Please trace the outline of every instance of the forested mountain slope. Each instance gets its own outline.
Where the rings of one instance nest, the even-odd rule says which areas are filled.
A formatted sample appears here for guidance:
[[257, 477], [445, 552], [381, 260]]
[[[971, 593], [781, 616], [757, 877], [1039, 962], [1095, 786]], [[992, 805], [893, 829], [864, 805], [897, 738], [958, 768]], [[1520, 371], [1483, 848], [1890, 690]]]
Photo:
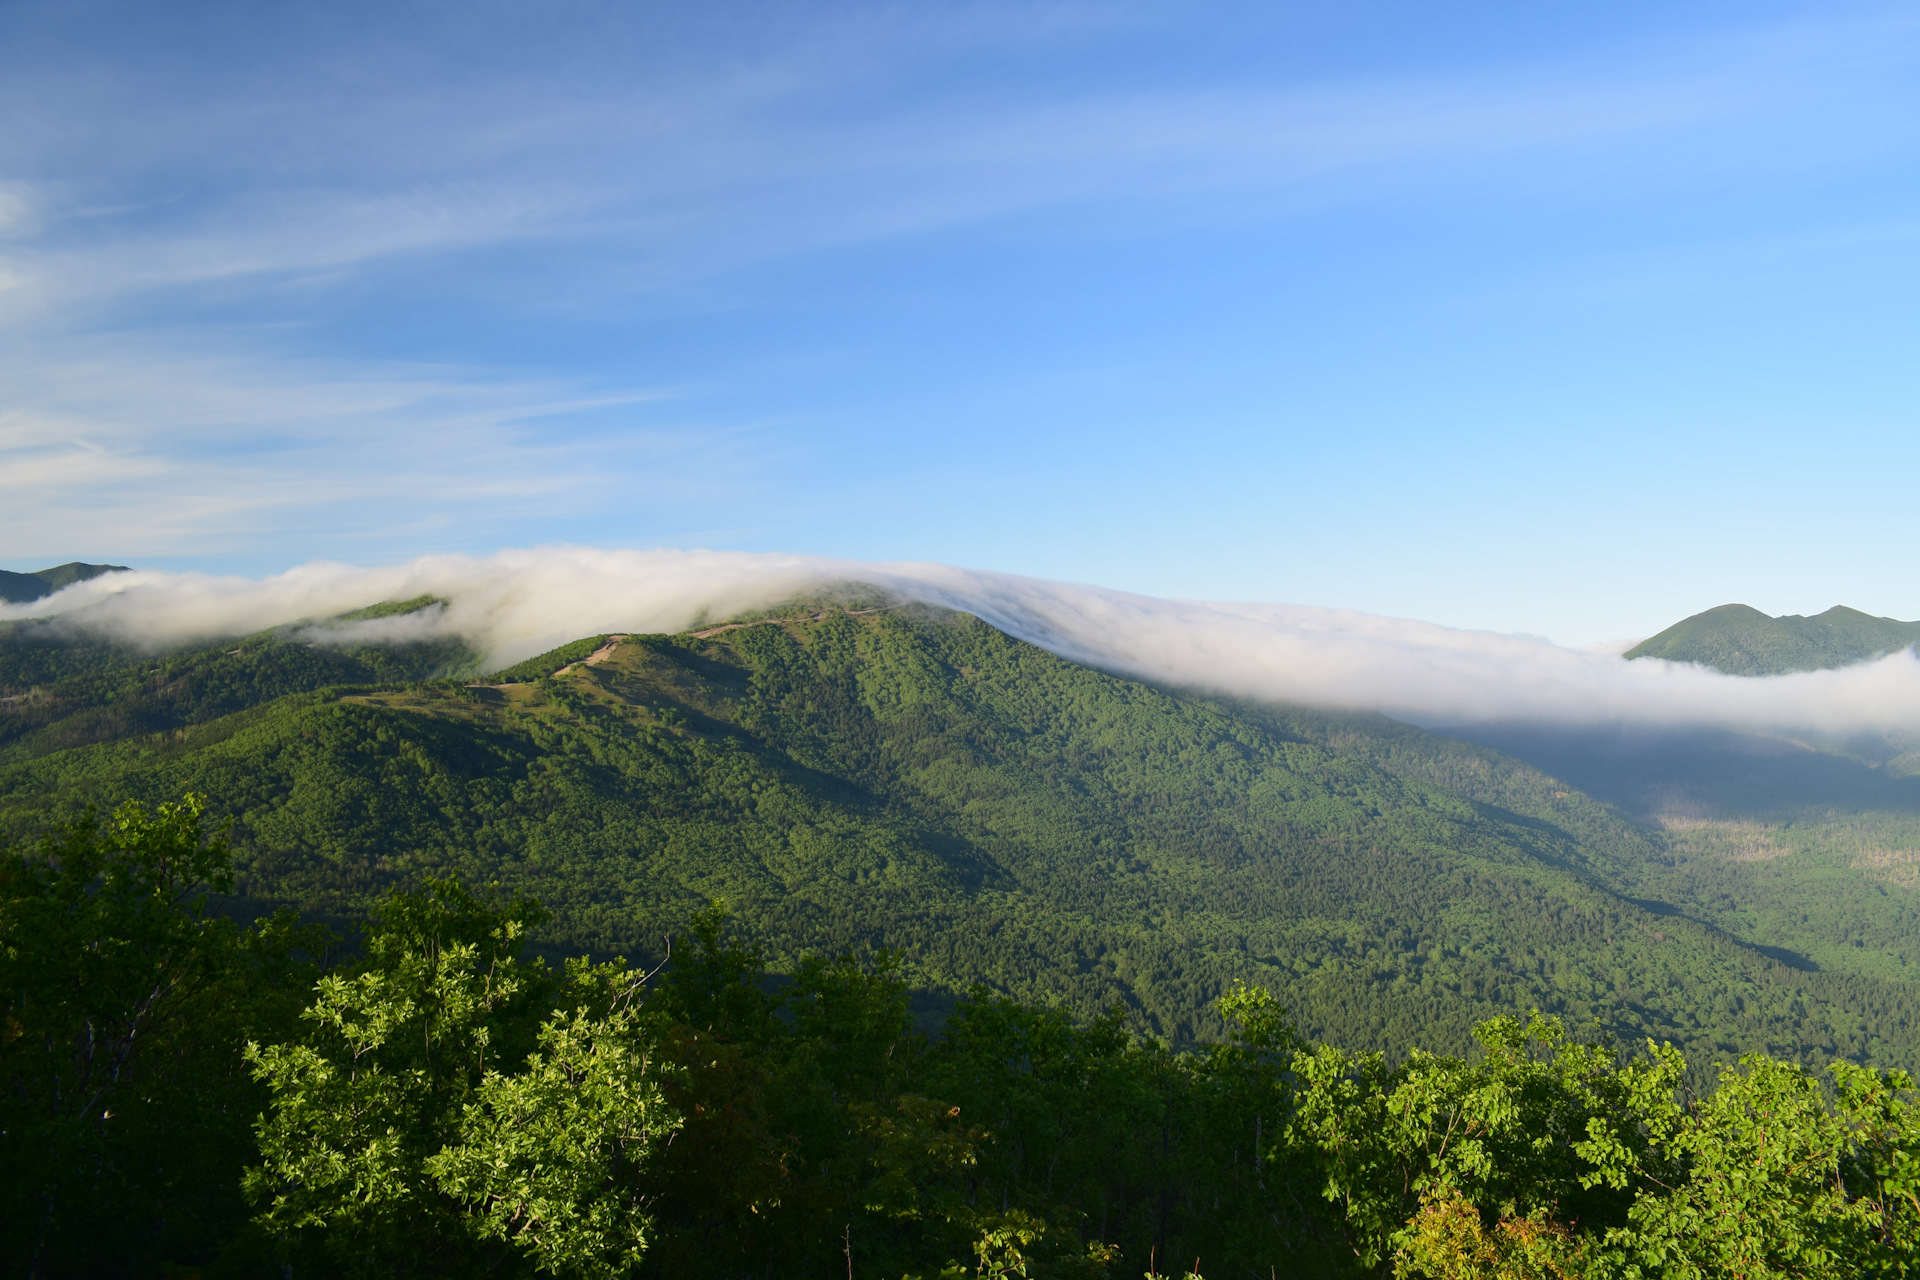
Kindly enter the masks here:
[[[959, 614], [830, 610], [751, 625], [572, 646], [565, 673], [471, 688], [453, 682], [371, 685], [376, 658], [269, 637], [154, 663], [143, 686], [111, 663], [42, 689], [42, 719], [0, 748], [0, 829], [19, 837], [73, 801], [202, 793], [233, 819], [246, 896], [351, 918], [388, 885], [448, 871], [530, 892], [553, 909], [552, 945], [657, 955], [661, 935], [711, 898], [724, 898], [782, 962], [804, 953], [882, 945], [903, 952], [932, 1002], [977, 981], [1086, 1012], [1120, 1001], [1146, 1027], [1179, 1040], [1215, 1033], [1207, 1005], [1234, 976], [1264, 984], [1299, 1013], [1303, 1031], [1360, 1047], [1464, 1049], [1474, 1019], [1531, 1006], [1719, 1055], [1762, 1046], [1792, 1057], [1855, 1056], [1905, 1063], [1920, 1057], [1920, 1004], [1910, 983], [1795, 969], [1726, 934], [1618, 891], [1635, 866], [1663, 856], [1662, 840], [1565, 785], [1493, 752], [1381, 719], [1251, 707], [1182, 695], [1077, 666]], [[273, 695], [291, 663], [318, 683], [353, 661], [361, 687]], [[383, 659], [418, 674], [457, 667], [456, 655], [394, 649]], [[225, 692], [165, 703], [174, 686]]]
[[1920, 754], [1890, 735], [1834, 742], [1730, 731], [1480, 725], [1454, 732], [1534, 764], [1658, 831], [1666, 855], [1632, 865], [1619, 885], [1634, 897], [1654, 900], [1775, 949], [1786, 958], [1827, 970], [1920, 981]]
[[[458, 640], [390, 644], [324, 644], [325, 626], [278, 630], [212, 645], [154, 655], [135, 646], [98, 641], [76, 642], [53, 623], [35, 620], [0, 624], [0, 761], [88, 744], [180, 729], [293, 694], [341, 685], [404, 682], [472, 672], [476, 656]], [[358, 611], [334, 622], [377, 617], [439, 607], [440, 602], [425, 597]]]
[[1726, 604], [1688, 618], [1628, 650], [1628, 659], [1648, 657], [1706, 665], [1731, 674], [1754, 676], [1841, 667], [1920, 644], [1920, 623], [1873, 616], [1841, 605], [1814, 616], [1790, 615], [1775, 618], [1744, 604]]

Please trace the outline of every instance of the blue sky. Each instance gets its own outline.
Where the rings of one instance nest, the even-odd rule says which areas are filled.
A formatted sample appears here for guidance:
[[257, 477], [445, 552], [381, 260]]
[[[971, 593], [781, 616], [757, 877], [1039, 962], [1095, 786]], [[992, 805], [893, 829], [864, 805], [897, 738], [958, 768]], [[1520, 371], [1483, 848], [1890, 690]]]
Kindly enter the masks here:
[[0, 567], [78, 558], [261, 575], [320, 557], [365, 564], [506, 546], [705, 547], [961, 564], [1192, 598], [1290, 600], [1589, 642], [1641, 634], [1728, 599], [1795, 613], [1839, 603], [1920, 618], [1913, 556], [1920, 392], [1920, 19], [1909, 7], [1830, 5], [923, 4], [61, 4], [0, 5]]

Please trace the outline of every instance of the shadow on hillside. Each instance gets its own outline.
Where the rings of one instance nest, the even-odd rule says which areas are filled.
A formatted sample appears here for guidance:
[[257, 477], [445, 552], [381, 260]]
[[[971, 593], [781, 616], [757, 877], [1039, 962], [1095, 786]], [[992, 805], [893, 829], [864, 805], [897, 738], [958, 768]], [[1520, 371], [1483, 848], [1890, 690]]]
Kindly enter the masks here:
[[1491, 723], [1438, 729], [1434, 732], [1501, 751], [1569, 783], [1641, 821], [1724, 818], [1826, 808], [1920, 814], [1920, 777], [1890, 774], [1869, 751], [1773, 736], [1729, 731], [1564, 727]]
[[1788, 967], [1805, 972], [1819, 972], [1823, 971], [1821, 966], [1810, 958], [1800, 953], [1785, 948], [1760, 944], [1748, 943], [1751, 948]]

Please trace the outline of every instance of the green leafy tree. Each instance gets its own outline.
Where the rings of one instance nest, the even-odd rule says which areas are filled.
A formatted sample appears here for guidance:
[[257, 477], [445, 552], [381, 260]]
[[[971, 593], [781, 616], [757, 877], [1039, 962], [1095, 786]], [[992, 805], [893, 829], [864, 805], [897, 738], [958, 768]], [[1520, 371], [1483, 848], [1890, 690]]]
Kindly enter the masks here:
[[1664, 1068], [1630, 1073], [1632, 1112], [1650, 1141], [1636, 1153], [1599, 1131], [1579, 1148], [1595, 1165], [1586, 1181], [1635, 1189], [1627, 1223], [1605, 1232], [1605, 1262], [1619, 1274], [1700, 1277], [1894, 1276], [1911, 1274], [1920, 1260], [1920, 1206], [1914, 1174], [1920, 1167], [1920, 1117], [1915, 1111], [1912, 1080], [1903, 1072], [1880, 1072], [1837, 1063], [1831, 1092], [1815, 1075], [1796, 1065], [1754, 1054], [1721, 1071], [1716, 1088], [1702, 1097], [1675, 1094], [1679, 1055], [1664, 1049], [1656, 1054]]
[[283, 915], [246, 928], [208, 909], [209, 896], [232, 888], [226, 842], [203, 832], [200, 796], [151, 809], [129, 801], [104, 820], [91, 812], [47, 833], [33, 849], [0, 852], [0, 1195], [0, 1238], [10, 1263], [34, 1274], [204, 1261], [246, 1220], [236, 1181], [258, 1096], [239, 1053], [247, 1036], [270, 1033], [290, 1021], [297, 991], [312, 980], [295, 951], [318, 940]]
[[[641, 1177], [658, 1146], [681, 1126], [662, 1093], [653, 1045], [644, 1033], [637, 1006], [641, 977], [611, 965], [597, 971], [573, 965], [576, 1007], [570, 1016], [559, 1011], [540, 1028], [539, 1047], [521, 1073], [487, 1073], [464, 1110], [458, 1141], [426, 1161], [427, 1172], [444, 1191], [466, 1206], [474, 1228], [483, 1239], [507, 1241], [528, 1254], [539, 1270], [582, 1276], [622, 1276], [641, 1261], [653, 1239], [652, 1200]], [[578, 1008], [579, 997], [595, 985], [619, 987], [605, 1009], [598, 999]]]
[[911, 1031], [906, 988], [897, 960], [883, 952], [869, 959], [806, 957], [777, 983], [766, 980], [759, 950], [731, 935], [727, 911], [717, 905], [697, 914], [648, 1006], [674, 1071], [665, 1088], [686, 1123], [659, 1167], [661, 1247], [647, 1262], [648, 1273], [675, 1277], [750, 1274], [768, 1257], [781, 1257], [792, 1274], [841, 1274], [854, 1258], [862, 1271], [898, 1272], [929, 1253], [965, 1252], [971, 1220], [954, 1179], [973, 1163], [979, 1134], [950, 1105], [909, 1092], [921, 1055], [920, 1038]]
[[322, 978], [301, 1040], [249, 1047], [248, 1056], [273, 1099], [257, 1130], [263, 1162], [247, 1176], [264, 1225], [279, 1234], [290, 1254], [317, 1258], [351, 1275], [429, 1275], [534, 1270], [591, 1276], [627, 1274], [649, 1243], [645, 1166], [678, 1123], [665, 1101], [637, 1006], [642, 979], [615, 966], [570, 965], [564, 980], [519, 958], [528, 929], [542, 919], [537, 905], [519, 900], [489, 906], [455, 881], [437, 881], [420, 893], [395, 893], [368, 932], [367, 957], [355, 970]]
[[1325, 1046], [1300, 1054], [1293, 1064], [1301, 1085], [1290, 1141], [1318, 1158], [1323, 1196], [1337, 1211], [1353, 1257], [1366, 1271], [1385, 1271], [1430, 1223], [1419, 1217], [1427, 1206], [1465, 1203], [1497, 1220], [1545, 1223], [1570, 1216], [1595, 1227], [1622, 1222], [1630, 1200], [1619, 1182], [1588, 1178], [1587, 1144], [1602, 1140], [1628, 1160], [1640, 1158], [1648, 1144], [1631, 1111], [1632, 1101], [1672, 1089], [1684, 1065], [1662, 1058], [1649, 1070], [1622, 1077], [1611, 1045], [1572, 1042], [1557, 1019], [1536, 1015], [1527, 1022], [1505, 1017], [1488, 1020], [1474, 1030], [1484, 1050], [1479, 1062], [1413, 1051], [1402, 1065], [1389, 1069], [1380, 1054], [1353, 1055]]

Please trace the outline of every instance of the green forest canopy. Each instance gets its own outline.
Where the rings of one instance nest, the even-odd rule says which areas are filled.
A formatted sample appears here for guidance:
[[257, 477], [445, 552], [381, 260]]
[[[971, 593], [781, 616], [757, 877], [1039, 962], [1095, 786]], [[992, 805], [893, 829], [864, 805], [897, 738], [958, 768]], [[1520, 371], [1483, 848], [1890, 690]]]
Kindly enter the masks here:
[[233, 876], [225, 842], [205, 837], [199, 797], [66, 823], [0, 861], [0, 1269], [30, 1275], [731, 1278], [1205, 1276], [1512, 1278], [1906, 1276], [1920, 1260], [1920, 1108], [1910, 1076], [1836, 1063], [1824, 1074], [1758, 1054], [1721, 1069], [1707, 1092], [1671, 1046], [1619, 1049], [1541, 1017], [1488, 1019], [1465, 1058], [1409, 1052], [1401, 1063], [1302, 1040], [1268, 992], [1236, 984], [1217, 1004], [1227, 1037], [1184, 1051], [1128, 1035], [1118, 1014], [1085, 1022], [975, 988], [931, 1040], [912, 1031], [906, 987], [891, 956], [807, 958], [774, 983], [716, 910], [687, 921], [671, 964], [647, 973], [576, 957], [557, 970], [523, 952], [546, 916], [536, 903], [439, 880], [377, 902], [356, 959], [330, 967], [312, 958], [327, 942], [284, 915], [242, 929], [207, 907]]
[[905, 607], [874, 612], [817, 609], [692, 636], [628, 636], [596, 665], [574, 665], [609, 639], [595, 636], [473, 686], [473, 655], [457, 643], [352, 647], [271, 634], [162, 656], [50, 642], [47, 632], [17, 626], [0, 647], [9, 710], [0, 733], [0, 829], [24, 837], [76, 804], [201, 792], [232, 826], [241, 899], [342, 922], [361, 918], [390, 887], [450, 873], [535, 894], [550, 912], [539, 946], [657, 958], [663, 936], [710, 901], [724, 899], [785, 971], [808, 955], [885, 947], [902, 956], [922, 1019], [936, 1019], [973, 983], [1090, 1017], [1117, 1003], [1134, 1026], [1186, 1044], [1224, 1033], [1213, 1002], [1238, 979], [1263, 985], [1295, 1013], [1304, 1033], [1361, 1049], [1466, 1051], [1475, 1021], [1536, 1008], [1634, 1041], [1650, 1033], [1708, 1060], [1756, 1048], [1798, 1060], [1909, 1063], [1920, 1057], [1920, 990], [1903, 975], [1914, 926], [1893, 898], [1874, 964], [1817, 966], [1724, 918], [1648, 896], [1642, 882], [1670, 854], [1668, 837], [1509, 757], [1381, 718], [1236, 704], [1160, 689], [1069, 663], [965, 616]]

